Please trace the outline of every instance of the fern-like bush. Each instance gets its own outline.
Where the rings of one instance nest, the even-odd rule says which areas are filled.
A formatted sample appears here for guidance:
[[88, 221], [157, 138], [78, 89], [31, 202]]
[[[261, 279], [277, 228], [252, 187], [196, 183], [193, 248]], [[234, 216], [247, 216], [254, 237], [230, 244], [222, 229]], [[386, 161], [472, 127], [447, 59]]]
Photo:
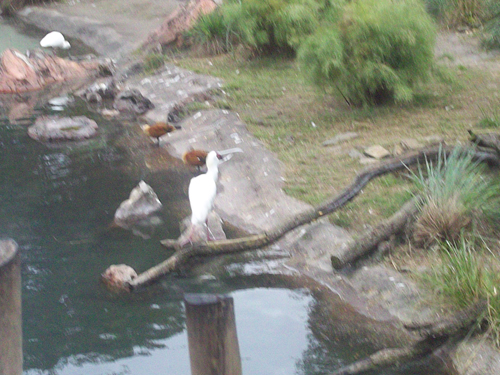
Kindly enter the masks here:
[[231, 25], [225, 18], [223, 13], [219, 7], [210, 13], [201, 15], [191, 29], [186, 34], [193, 44], [202, 48], [210, 54], [217, 54], [229, 51], [235, 39], [235, 35], [231, 29]]
[[299, 50], [299, 58], [301, 69], [315, 81], [337, 86], [350, 101], [357, 105], [380, 104], [393, 100], [401, 102], [410, 101], [413, 97], [417, 84], [426, 79], [432, 67], [436, 29], [433, 21], [426, 12], [423, 3], [419, 0], [361, 0], [348, 3], [339, 21], [334, 18], [339, 16], [328, 14], [335, 19], [327, 20], [326, 26], [310, 37]]
[[226, 50], [236, 42], [252, 47], [256, 51], [273, 53], [278, 52], [290, 52], [294, 53], [307, 36], [316, 31], [319, 25], [324, 10], [331, 7], [335, 4], [343, 4], [345, 0], [226, 0], [217, 11], [198, 20], [190, 33], [197, 43], [212, 44], [223, 46], [222, 50]]

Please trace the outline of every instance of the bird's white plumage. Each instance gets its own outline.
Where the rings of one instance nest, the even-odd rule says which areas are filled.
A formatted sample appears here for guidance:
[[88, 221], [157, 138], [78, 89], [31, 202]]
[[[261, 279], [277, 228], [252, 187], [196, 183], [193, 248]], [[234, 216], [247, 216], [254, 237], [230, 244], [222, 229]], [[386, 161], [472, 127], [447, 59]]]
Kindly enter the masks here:
[[71, 47], [70, 42], [66, 41], [64, 37], [61, 33], [56, 31], [53, 31], [49, 33], [40, 41], [40, 45], [45, 48], [50, 48], [48, 47], [67, 49]]
[[192, 225], [198, 225], [206, 223], [208, 216], [212, 210], [217, 190], [216, 185], [218, 177], [218, 166], [220, 163], [221, 156], [214, 151], [208, 153], [206, 160], [207, 172], [191, 179], [188, 191], [189, 200], [192, 212], [191, 221]]
[[199, 225], [204, 223], [213, 208], [216, 192], [216, 183], [210, 176], [203, 174], [192, 180], [189, 186], [189, 199], [192, 212], [191, 221], [192, 225]]

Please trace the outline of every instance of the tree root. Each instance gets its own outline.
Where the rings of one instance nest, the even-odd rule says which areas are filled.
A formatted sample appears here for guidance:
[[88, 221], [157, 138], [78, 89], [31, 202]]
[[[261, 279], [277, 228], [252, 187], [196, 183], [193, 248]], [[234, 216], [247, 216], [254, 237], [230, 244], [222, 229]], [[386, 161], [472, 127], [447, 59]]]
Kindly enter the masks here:
[[487, 308], [487, 300], [480, 300], [480, 301], [448, 318], [443, 319], [433, 323], [429, 323], [422, 325], [405, 326], [406, 328], [417, 332], [421, 338], [412, 345], [404, 348], [394, 348], [381, 350], [369, 356], [350, 365], [344, 367], [336, 371], [331, 375], [353, 375], [404, 363], [420, 358], [431, 353], [446, 343], [451, 339], [455, 339], [467, 333], [476, 322], [481, 321]]
[[373, 250], [382, 242], [387, 240], [393, 235], [401, 232], [405, 227], [407, 223], [413, 219], [419, 210], [421, 198], [416, 197], [405, 203], [401, 209], [391, 217], [374, 228], [368, 230], [355, 240], [348, 243], [348, 248], [340, 255], [331, 255], [332, 268], [339, 270], [363, 257], [367, 255]]

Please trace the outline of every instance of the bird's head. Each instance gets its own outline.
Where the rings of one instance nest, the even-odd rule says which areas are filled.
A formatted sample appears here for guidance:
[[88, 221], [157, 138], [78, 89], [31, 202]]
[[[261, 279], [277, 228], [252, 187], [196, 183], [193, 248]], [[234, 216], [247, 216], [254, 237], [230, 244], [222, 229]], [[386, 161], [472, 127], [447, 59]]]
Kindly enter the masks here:
[[69, 42], [68, 41], [64, 41], [62, 47], [63, 49], [67, 49], [71, 48], [71, 46]]
[[211, 167], [215, 167], [219, 165], [222, 161], [222, 156], [218, 153], [215, 151], [210, 151], [207, 156], [206, 161], [207, 168], [210, 169]]

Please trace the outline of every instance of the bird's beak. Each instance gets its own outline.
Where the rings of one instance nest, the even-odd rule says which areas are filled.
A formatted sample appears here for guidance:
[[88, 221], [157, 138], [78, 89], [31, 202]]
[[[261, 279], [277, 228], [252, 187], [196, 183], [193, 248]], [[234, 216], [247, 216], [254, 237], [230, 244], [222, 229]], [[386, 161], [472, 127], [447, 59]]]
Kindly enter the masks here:
[[240, 148], [233, 148], [229, 149], [218, 151], [218, 154], [223, 155], [227, 155], [235, 153], [243, 153], [243, 150]]
[[174, 128], [178, 130], [182, 129], [183, 128], [179, 125], [173, 124]]
[[234, 153], [239, 153], [239, 152], [243, 153], [243, 150], [240, 148], [230, 148], [232, 149], [221, 150], [223, 151], [218, 151], [218, 154], [222, 156], [222, 161], [224, 162], [230, 160], [233, 156]]

